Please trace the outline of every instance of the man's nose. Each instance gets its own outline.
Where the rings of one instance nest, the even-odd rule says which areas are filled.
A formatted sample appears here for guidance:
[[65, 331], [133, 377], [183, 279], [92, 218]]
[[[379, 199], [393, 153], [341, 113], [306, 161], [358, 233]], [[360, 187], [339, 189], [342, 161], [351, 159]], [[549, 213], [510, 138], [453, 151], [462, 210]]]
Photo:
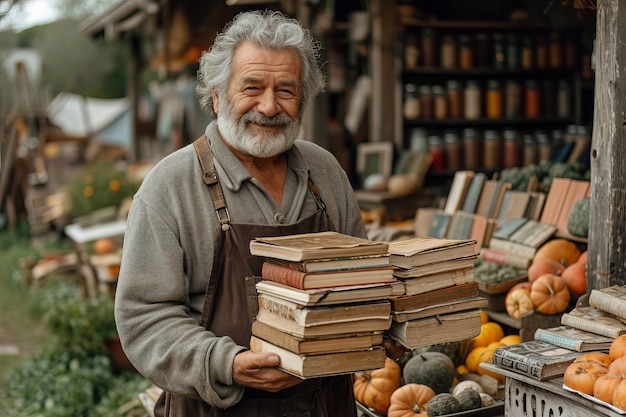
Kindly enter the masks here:
[[257, 106], [257, 110], [261, 113], [268, 117], [271, 117], [275, 115], [279, 112], [279, 107], [276, 95], [274, 91], [270, 89], [266, 89], [262, 95], [259, 98]]

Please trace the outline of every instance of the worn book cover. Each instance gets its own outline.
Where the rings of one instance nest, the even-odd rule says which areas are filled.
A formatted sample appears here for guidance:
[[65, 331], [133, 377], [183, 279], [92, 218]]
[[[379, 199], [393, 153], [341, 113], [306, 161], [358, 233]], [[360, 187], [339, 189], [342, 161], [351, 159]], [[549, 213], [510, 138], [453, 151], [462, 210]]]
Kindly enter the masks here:
[[268, 294], [306, 306], [335, 305], [333, 304], [362, 302], [385, 299], [392, 295], [392, 286], [385, 284], [377, 284], [359, 285], [303, 290], [267, 280], [262, 280], [256, 284], [257, 294]]
[[389, 256], [384, 256], [377, 255], [375, 256], [360, 256], [340, 258], [322, 259], [317, 259], [298, 262], [288, 261], [280, 259], [266, 258], [269, 262], [275, 263], [295, 270], [305, 272], [324, 272], [351, 269], [381, 267], [389, 265]]
[[580, 352], [604, 350], [608, 350], [614, 338], [607, 337], [568, 326], [562, 325], [557, 327], [545, 328], [538, 328], [535, 332], [534, 339], [548, 343], [571, 350]]
[[534, 257], [537, 248], [533, 247], [520, 243], [509, 240], [492, 237], [489, 243], [489, 248], [495, 250], [506, 253], [515, 255], [519, 257], [531, 259]]
[[447, 234], [452, 217], [453, 216], [442, 211], [437, 211], [433, 216], [432, 221], [430, 225], [428, 236], [435, 238], [445, 238]]
[[530, 265], [532, 261], [532, 258], [524, 257], [501, 251], [491, 248], [482, 248], [479, 254], [479, 258], [484, 261], [494, 263], [500, 265], [506, 265], [514, 267], [520, 269], [527, 269]]
[[385, 319], [389, 317], [391, 309], [389, 301], [385, 300], [380, 300], [360, 303], [340, 304], [329, 306], [324, 306], [308, 307], [267, 294], [259, 294], [257, 298], [258, 302], [259, 310], [266, 310], [272, 313], [293, 321], [297, 324], [304, 327], [333, 323], [337, 323], [352, 322], [365, 319]]
[[513, 233], [515, 232], [529, 220], [525, 218], [519, 218], [517, 219], [511, 219], [497, 223], [497, 227], [492, 236], [492, 237], [507, 240], [509, 240]]
[[473, 266], [463, 268], [444, 271], [419, 277], [411, 278], [399, 278], [399, 282], [403, 283], [405, 288], [403, 295], [411, 295], [422, 294], [427, 292], [462, 284], [470, 283], [474, 281], [474, 271]]
[[474, 241], [469, 239], [451, 239], [427, 237], [415, 237], [389, 243], [390, 264], [404, 268], [412, 268], [440, 261], [465, 257], [475, 255]]
[[461, 269], [469, 267], [473, 267], [478, 256], [476, 253], [475, 255], [454, 259], [443, 260], [441, 261], [406, 269], [407, 268], [397, 268], [394, 272], [394, 276], [402, 278], [415, 278], [442, 272], [447, 271]]
[[349, 333], [331, 336], [314, 338], [303, 338], [294, 336], [264, 324], [258, 321], [254, 321], [252, 325], [252, 335], [281, 347], [290, 351], [301, 354], [315, 354], [339, 351], [366, 349], [382, 344], [383, 340], [383, 331], [354, 333]]
[[509, 240], [535, 248], [537, 248], [551, 238], [557, 232], [557, 227], [551, 224], [544, 224], [533, 220], [529, 220], [515, 232], [511, 236]]
[[570, 211], [576, 202], [589, 195], [590, 187], [590, 181], [571, 180], [569, 186], [567, 194], [562, 204], [561, 211], [558, 217], [556, 225], [558, 229], [558, 233], [561, 235], [569, 235], [567, 227], [567, 223]]
[[460, 209], [471, 180], [474, 175], [474, 171], [468, 170], [457, 170], [454, 175], [446, 200], [444, 208], [444, 212], [452, 216], [456, 211]]
[[392, 319], [398, 322], [402, 322], [451, 313], [479, 308], [483, 308], [487, 306], [487, 300], [483, 297], [477, 296], [479, 297], [473, 297], [463, 298], [441, 303], [436, 303], [410, 310], [398, 311], [392, 311]]
[[457, 211], [451, 218], [449, 227], [445, 237], [449, 239], [462, 240], [466, 240], [470, 239], [471, 233], [473, 227], [474, 219], [474, 214], [468, 213], [461, 211]]
[[295, 353], [254, 336], [251, 336], [250, 343], [250, 350], [254, 352], [271, 352], [280, 355], [280, 363], [279, 368], [294, 375], [304, 378], [326, 376], [383, 368], [385, 364], [386, 354], [384, 347], [378, 346], [366, 349], [337, 352], [333, 352], [318, 354], [302, 354]]
[[488, 213], [486, 217], [493, 218], [498, 218], [502, 205], [505, 193], [510, 190], [512, 186], [511, 183], [507, 182], [498, 181], [496, 187], [496, 188]]
[[388, 329], [392, 320], [390, 315], [386, 318], [380, 318], [366, 319], [348, 322], [340, 322], [307, 326], [302, 326], [294, 321], [276, 314], [270, 311], [262, 309], [257, 312], [256, 320], [289, 334], [303, 338], [308, 338], [361, 332], [368, 331], [382, 331]]
[[498, 180], [486, 180], [483, 185], [483, 186], [476, 209], [475, 213], [486, 217], [490, 217], [490, 209], [492, 204], [498, 188]]
[[542, 341], [535, 340], [512, 345], [502, 346], [495, 349], [492, 358], [492, 363], [503, 368], [526, 376], [541, 381], [562, 376], [565, 370], [581, 353], [567, 349]]
[[434, 304], [447, 302], [458, 299], [477, 296], [479, 295], [478, 283], [474, 282], [457, 285], [425, 293], [407, 296], [393, 297], [389, 299], [391, 303], [391, 309], [396, 312], [408, 310], [412, 310], [429, 305]]
[[316, 272], [304, 272], [296, 270], [274, 263], [265, 261], [262, 266], [261, 276], [264, 279], [301, 289], [306, 289], [336, 287], [348, 285], [358, 285], [382, 283], [390, 283], [396, 280], [393, 275], [394, 269], [391, 265], [382, 267]]
[[626, 333], [626, 325], [620, 320], [609, 313], [601, 309], [591, 306], [586, 307], [577, 307], [568, 312], [564, 313], [561, 317], [561, 324], [608, 337], [613, 338]]
[[462, 211], [474, 214], [476, 211], [481, 192], [482, 192], [483, 186], [487, 178], [485, 173], [478, 172], [474, 174], [471, 180], [464, 198], [462, 204], [460, 208]]
[[470, 339], [480, 334], [480, 309], [475, 309], [446, 314], [432, 316], [419, 319], [401, 322], [393, 321], [389, 330], [385, 333], [391, 338], [397, 341], [406, 347], [412, 349], [444, 343], [460, 341]]
[[607, 312], [621, 319], [626, 319], [626, 286], [613, 285], [613, 286], [600, 289], [592, 289], [589, 298], [589, 305]]
[[501, 207], [498, 216], [498, 221], [500, 222], [512, 219], [522, 218], [525, 217], [526, 212], [530, 199], [530, 195], [528, 192], [515, 190], [507, 190], [504, 194]]
[[540, 221], [542, 223], [556, 225], [558, 221], [565, 199], [569, 189], [570, 180], [566, 178], [554, 178], [547, 194]]
[[316, 259], [323, 259], [354, 256], [386, 255], [388, 250], [388, 244], [384, 242], [379, 242], [331, 231], [281, 236], [255, 238], [250, 243], [250, 254], [258, 256], [277, 258], [292, 261], [298, 261]]

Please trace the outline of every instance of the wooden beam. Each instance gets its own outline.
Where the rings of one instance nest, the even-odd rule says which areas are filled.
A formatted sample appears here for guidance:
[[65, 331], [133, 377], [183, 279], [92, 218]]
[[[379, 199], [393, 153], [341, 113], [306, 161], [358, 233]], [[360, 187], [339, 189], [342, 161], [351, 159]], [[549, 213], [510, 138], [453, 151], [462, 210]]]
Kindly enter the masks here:
[[588, 270], [588, 293], [593, 289], [626, 284], [626, 109], [626, 46], [623, 41], [626, 37], [626, 3], [622, 0], [599, 0], [596, 14], [595, 77], [595, 98], [591, 155], [591, 197], [588, 247], [589, 251]]

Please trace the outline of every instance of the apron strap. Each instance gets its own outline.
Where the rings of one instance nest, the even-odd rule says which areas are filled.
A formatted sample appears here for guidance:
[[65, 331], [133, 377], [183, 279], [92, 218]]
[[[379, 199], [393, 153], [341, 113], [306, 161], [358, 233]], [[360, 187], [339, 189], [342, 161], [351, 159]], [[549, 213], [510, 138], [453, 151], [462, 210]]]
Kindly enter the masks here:
[[223, 193], [223, 191], [219, 183], [217, 173], [213, 163], [211, 151], [205, 135], [203, 135], [195, 140], [193, 144], [203, 171], [203, 178], [205, 183], [208, 187], [212, 198], [218, 220], [222, 226], [230, 223], [230, 218]]

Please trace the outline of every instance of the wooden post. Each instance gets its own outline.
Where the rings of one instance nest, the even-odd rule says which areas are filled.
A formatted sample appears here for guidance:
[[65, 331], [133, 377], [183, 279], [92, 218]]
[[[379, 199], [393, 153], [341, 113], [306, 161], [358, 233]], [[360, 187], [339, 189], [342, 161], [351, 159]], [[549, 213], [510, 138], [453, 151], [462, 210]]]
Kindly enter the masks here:
[[626, 38], [626, 3], [622, 0], [598, 0], [596, 21], [595, 70], [595, 98], [591, 155], [591, 193], [588, 247], [589, 251], [588, 270], [588, 293], [593, 289], [626, 284], [626, 109], [626, 46], [624, 42]]

